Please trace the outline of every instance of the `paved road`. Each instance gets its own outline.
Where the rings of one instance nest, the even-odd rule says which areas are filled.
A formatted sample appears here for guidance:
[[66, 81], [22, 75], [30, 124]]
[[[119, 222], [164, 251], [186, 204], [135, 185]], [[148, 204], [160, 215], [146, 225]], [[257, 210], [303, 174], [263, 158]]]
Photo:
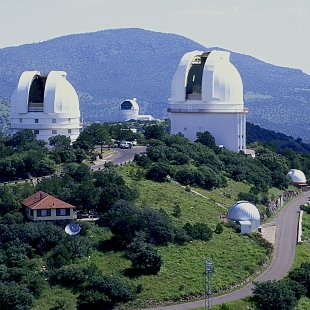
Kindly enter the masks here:
[[104, 166], [105, 162], [111, 162], [115, 164], [119, 164], [131, 161], [133, 160], [135, 154], [142, 153], [146, 151], [146, 146], [135, 146], [131, 149], [130, 149], [110, 148], [115, 152], [111, 155], [109, 155], [101, 161], [98, 162], [91, 168], [95, 170]]
[[[289, 270], [290, 270], [294, 260], [297, 237], [297, 228], [299, 212], [299, 206], [307, 202], [308, 200], [309, 193], [305, 192], [296, 198], [283, 209], [282, 209], [273, 222], [277, 225], [277, 234], [275, 246], [275, 251], [272, 262], [265, 272], [263, 273], [254, 280], [261, 282], [269, 280], [278, 280], [284, 277]], [[212, 298], [212, 304], [220, 304], [241, 299], [252, 294], [253, 283], [251, 283], [246, 286], [233, 292], [220, 296]], [[204, 306], [204, 300], [198, 301], [180, 304], [144, 309], [147, 310], [184, 310], [193, 309]]]

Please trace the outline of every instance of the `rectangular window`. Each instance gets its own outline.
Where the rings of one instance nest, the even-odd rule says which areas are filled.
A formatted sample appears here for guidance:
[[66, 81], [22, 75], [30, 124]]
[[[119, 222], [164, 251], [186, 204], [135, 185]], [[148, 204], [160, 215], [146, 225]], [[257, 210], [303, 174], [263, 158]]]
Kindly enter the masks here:
[[56, 123], [56, 119], [52, 119], [52, 123]]
[[68, 133], [71, 134], [72, 130], [70, 129], [68, 129]]
[[52, 130], [52, 134], [57, 134], [57, 130]]
[[22, 119], [20, 117], [19, 122], [20, 123], [22, 123]]
[[34, 134], [37, 134], [35, 135], [39, 134], [39, 130], [34, 130]]
[[51, 210], [49, 209], [43, 209], [41, 210], [37, 210], [37, 217], [42, 217], [51, 216]]
[[68, 122], [71, 123], [71, 118], [68, 118]]
[[70, 214], [70, 209], [68, 208], [63, 208], [61, 209], [56, 209], [56, 216], [69, 216]]
[[39, 119], [35, 119], [35, 123], [39, 123]]
[[34, 210], [30, 209], [30, 215], [33, 216], [33, 211]]

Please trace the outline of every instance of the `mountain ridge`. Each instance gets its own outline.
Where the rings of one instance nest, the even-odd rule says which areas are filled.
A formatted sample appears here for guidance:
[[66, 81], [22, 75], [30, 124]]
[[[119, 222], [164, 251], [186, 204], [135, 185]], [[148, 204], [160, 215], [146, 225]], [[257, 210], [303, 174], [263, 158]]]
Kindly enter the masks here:
[[[17, 84], [19, 76], [24, 70], [38, 70], [42, 72], [47, 72], [51, 70], [62, 70], [67, 71], [69, 80], [77, 90], [80, 98], [82, 113], [86, 122], [101, 121], [110, 121], [114, 119], [120, 102], [124, 99], [136, 97], [140, 105], [142, 113], [149, 113], [157, 117], [167, 116], [166, 109], [170, 95], [170, 86], [172, 77], [183, 54], [192, 50], [204, 50], [209, 49], [194, 41], [180, 35], [150, 31], [137, 28], [124, 28], [77, 34], [72, 34], [36, 43], [4, 48], [0, 49], [0, 96], [10, 98]], [[239, 71], [243, 80], [245, 104], [250, 108], [249, 121], [261, 126], [307, 140], [310, 135], [310, 128], [306, 128], [310, 120], [310, 105], [310, 76], [298, 69], [294, 69], [273, 65], [250, 56], [230, 51], [232, 61]]]

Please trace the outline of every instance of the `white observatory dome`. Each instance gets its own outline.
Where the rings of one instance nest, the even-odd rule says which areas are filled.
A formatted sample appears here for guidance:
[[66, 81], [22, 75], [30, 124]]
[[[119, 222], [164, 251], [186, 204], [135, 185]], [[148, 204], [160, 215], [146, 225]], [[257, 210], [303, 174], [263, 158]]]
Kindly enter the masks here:
[[171, 88], [171, 102], [176, 103], [180, 103], [190, 101], [195, 104], [198, 101], [203, 104], [205, 109], [238, 109], [242, 112], [244, 107], [243, 96], [243, 84], [239, 73], [230, 60], [230, 53], [225, 51], [218, 51], [214, 50], [210, 52], [194, 51], [185, 54], [181, 60], [172, 81]]
[[118, 115], [119, 117], [119, 121], [127, 121], [131, 119], [137, 120], [139, 113], [139, 106], [136, 98], [132, 98], [134, 99], [127, 99], [122, 102], [121, 103], [119, 106], [119, 111]]
[[227, 217], [229, 220], [236, 221], [250, 221], [254, 220], [256, 221], [260, 221], [260, 215], [258, 209], [251, 203], [247, 201], [239, 201], [232, 205], [228, 211]]
[[63, 135], [70, 137], [71, 141], [75, 141], [79, 134], [82, 127], [80, 120], [79, 100], [76, 92], [72, 85], [66, 79], [67, 73], [63, 71], [52, 71], [47, 74], [42, 74], [38, 71], [24, 71], [21, 75], [16, 89], [13, 94], [11, 102], [11, 129], [13, 134], [22, 129], [32, 129], [39, 139], [44, 140], [48, 143], [48, 139], [54, 135]]
[[291, 180], [294, 183], [300, 184], [307, 183], [307, 181], [304, 173], [300, 170], [295, 169], [291, 169], [287, 174], [287, 175]]

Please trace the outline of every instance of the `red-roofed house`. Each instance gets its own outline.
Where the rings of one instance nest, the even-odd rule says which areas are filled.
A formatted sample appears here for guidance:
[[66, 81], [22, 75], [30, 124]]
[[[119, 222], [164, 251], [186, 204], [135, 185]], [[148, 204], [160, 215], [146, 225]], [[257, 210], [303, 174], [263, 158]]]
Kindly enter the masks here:
[[49, 220], [53, 221], [62, 220], [72, 220], [75, 216], [73, 211], [75, 207], [72, 205], [61, 200], [46, 193], [42, 191], [39, 191], [23, 200], [22, 204], [26, 209], [26, 214], [28, 218], [34, 221]]

